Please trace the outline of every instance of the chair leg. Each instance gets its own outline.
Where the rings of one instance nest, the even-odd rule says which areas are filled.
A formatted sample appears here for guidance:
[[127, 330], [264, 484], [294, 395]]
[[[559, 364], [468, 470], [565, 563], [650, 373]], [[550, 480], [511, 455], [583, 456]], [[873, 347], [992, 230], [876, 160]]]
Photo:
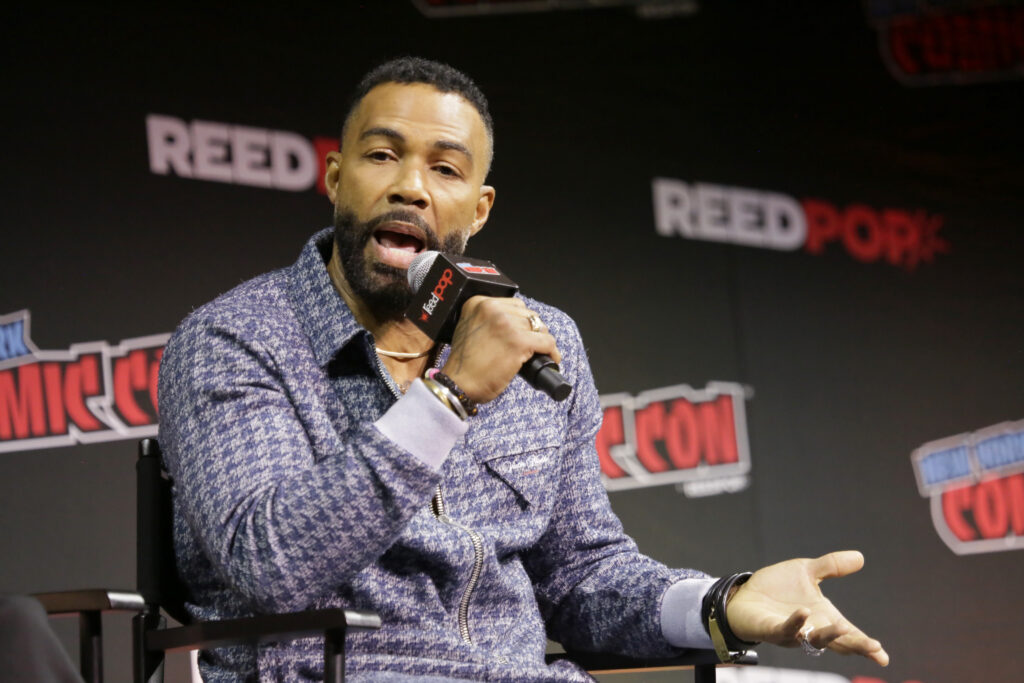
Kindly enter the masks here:
[[345, 663], [344, 659], [345, 649], [345, 637], [346, 631], [343, 627], [339, 629], [330, 629], [325, 632], [325, 670], [324, 679], [325, 683], [343, 683], [345, 676]]
[[100, 611], [87, 611], [79, 613], [80, 671], [85, 683], [101, 683], [103, 679], [102, 652], [102, 620]]
[[133, 646], [133, 683], [162, 683], [165, 657], [165, 653], [161, 651], [152, 651], [147, 649], [145, 643], [145, 635], [147, 631], [158, 628], [163, 628], [166, 621], [158, 610], [148, 610], [135, 615], [132, 620]]
[[694, 683], [716, 683], [716, 668], [714, 664], [703, 664], [701, 665], [697, 665], [694, 670]]

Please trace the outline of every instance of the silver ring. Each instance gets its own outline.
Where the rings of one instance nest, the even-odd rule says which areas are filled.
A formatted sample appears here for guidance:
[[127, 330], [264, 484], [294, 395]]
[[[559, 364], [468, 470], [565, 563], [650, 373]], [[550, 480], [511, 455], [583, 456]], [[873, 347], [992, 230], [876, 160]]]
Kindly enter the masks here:
[[818, 648], [812, 645], [809, 640], [809, 637], [813, 630], [813, 626], [809, 626], [798, 633], [797, 639], [806, 655], [814, 657], [820, 656], [825, 652], [826, 648]]
[[530, 313], [528, 319], [530, 323], [531, 331], [538, 332], [543, 329], [543, 323], [540, 317], [535, 313]]

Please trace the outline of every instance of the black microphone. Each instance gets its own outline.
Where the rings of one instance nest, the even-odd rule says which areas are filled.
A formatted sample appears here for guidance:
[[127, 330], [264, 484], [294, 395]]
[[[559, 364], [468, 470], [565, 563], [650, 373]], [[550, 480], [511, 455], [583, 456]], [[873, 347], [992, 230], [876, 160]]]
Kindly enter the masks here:
[[[425, 251], [415, 257], [408, 267], [408, 281], [415, 294], [405, 315], [435, 342], [450, 343], [463, 303], [473, 296], [512, 297], [518, 290], [518, 285], [501, 273], [491, 262], [458, 255], [448, 255], [435, 251]], [[560, 373], [558, 365], [546, 354], [534, 354], [518, 373], [533, 387], [544, 392], [557, 401], [566, 399], [573, 389]]]

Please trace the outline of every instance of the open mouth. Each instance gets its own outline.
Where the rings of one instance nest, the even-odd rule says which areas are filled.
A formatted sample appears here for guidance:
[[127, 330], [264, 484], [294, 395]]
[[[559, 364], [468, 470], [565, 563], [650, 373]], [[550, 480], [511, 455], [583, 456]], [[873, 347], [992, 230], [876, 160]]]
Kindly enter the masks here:
[[377, 231], [373, 236], [384, 248], [391, 249], [398, 249], [404, 251], [410, 251], [415, 254], [423, 250], [424, 242], [420, 239], [412, 235], [385, 229]]
[[425, 242], [419, 229], [411, 225], [395, 223], [388, 223], [375, 230], [373, 234], [373, 239], [377, 249], [380, 261], [398, 268], [408, 268], [409, 264], [416, 255], [425, 249]]

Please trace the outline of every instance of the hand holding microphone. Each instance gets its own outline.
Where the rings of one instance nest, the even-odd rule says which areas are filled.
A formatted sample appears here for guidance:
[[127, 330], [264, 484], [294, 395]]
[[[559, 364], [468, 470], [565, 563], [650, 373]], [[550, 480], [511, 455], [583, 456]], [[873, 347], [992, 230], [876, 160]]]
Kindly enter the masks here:
[[513, 298], [495, 298], [476, 295], [464, 302], [452, 342], [452, 351], [445, 365], [444, 372], [451, 377], [459, 387], [478, 403], [484, 403], [497, 397], [534, 354], [546, 354], [549, 358], [560, 357], [553, 337], [546, 331], [533, 331], [529, 325], [527, 308], [521, 300]]
[[443, 370], [477, 403], [486, 403], [499, 395], [518, 372], [534, 387], [557, 400], [564, 400], [572, 389], [558, 371], [557, 362], [561, 360], [555, 341], [537, 315], [528, 309], [522, 301], [513, 297], [519, 287], [488, 262], [461, 256], [450, 256], [429, 250], [418, 255], [409, 266], [408, 277], [415, 294], [406, 316], [435, 341], [452, 343], [452, 351]]

